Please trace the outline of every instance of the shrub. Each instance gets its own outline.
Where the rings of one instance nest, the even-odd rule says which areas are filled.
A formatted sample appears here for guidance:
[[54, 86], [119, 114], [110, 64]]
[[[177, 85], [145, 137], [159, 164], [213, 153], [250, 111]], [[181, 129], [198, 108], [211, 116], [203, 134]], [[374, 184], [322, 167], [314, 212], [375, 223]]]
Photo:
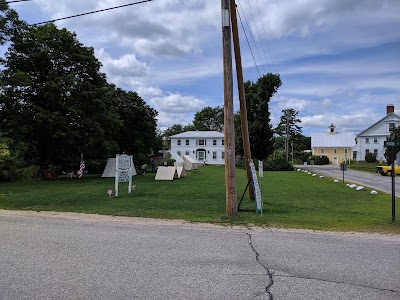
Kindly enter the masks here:
[[287, 159], [283, 156], [280, 155], [275, 157], [272, 156], [268, 157], [264, 162], [264, 170], [273, 171], [293, 171], [294, 169], [291, 163], [285, 160]]
[[310, 160], [314, 160], [314, 164], [317, 165], [323, 165], [331, 163], [329, 162], [329, 158], [327, 156], [323, 155], [313, 155], [315, 156], [311, 156], [307, 163], [310, 164]]
[[366, 154], [365, 157], [365, 161], [369, 163], [372, 163], [377, 161], [376, 158], [376, 156], [372, 153], [370, 152]]

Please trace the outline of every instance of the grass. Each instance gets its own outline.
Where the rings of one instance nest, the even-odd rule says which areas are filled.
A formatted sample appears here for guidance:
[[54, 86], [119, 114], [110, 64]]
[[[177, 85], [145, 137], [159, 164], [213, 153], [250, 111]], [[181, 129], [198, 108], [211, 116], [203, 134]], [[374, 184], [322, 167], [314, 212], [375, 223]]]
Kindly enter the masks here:
[[[349, 170], [361, 171], [371, 173], [375, 173], [376, 175], [376, 167], [380, 165], [383, 165], [379, 162], [370, 163], [364, 162], [352, 162], [348, 167]], [[382, 163], [385, 165], [386, 165], [386, 163]]]
[[[181, 219], [196, 222], [208, 222], [224, 224], [234, 224], [324, 230], [349, 231], [380, 232], [400, 234], [400, 222], [391, 223], [391, 196], [382, 192], [377, 195], [372, 195], [368, 191], [356, 191], [347, 187], [341, 183], [334, 183], [332, 179], [313, 177], [303, 172], [264, 172], [262, 186], [264, 206], [263, 215], [255, 214], [255, 204], [249, 200], [246, 194], [237, 217], [227, 217], [225, 213], [225, 184], [223, 167], [207, 166], [191, 172], [187, 178], [170, 181], [155, 181], [153, 173], [135, 177], [136, 190], [128, 195], [126, 183], [120, 184], [120, 198], [109, 198], [106, 193], [107, 189], [114, 186], [114, 179], [102, 179], [97, 176], [87, 176], [82, 179], [64, 179], [52, 181], [42, 181], [7, 183], [0, 183], [0, 208], [20, 210], [77, 212], [122, 216], [132, 216], [171, 219]], [[247, 182], [245, 171], [237, 169], [237, 192], [239, 201]], [[399, 217], [400, 210], [396, 209]]]

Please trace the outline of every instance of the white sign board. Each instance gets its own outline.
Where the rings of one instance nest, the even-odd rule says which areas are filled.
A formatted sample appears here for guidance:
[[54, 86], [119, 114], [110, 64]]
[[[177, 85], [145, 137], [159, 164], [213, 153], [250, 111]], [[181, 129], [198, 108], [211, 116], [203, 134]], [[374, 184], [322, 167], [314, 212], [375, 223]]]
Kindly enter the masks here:
[[125, 154], [121, 155], [116, 155], [116, 168], [115, 173], [116, 171], [115, 180], [115, 197], [119, 196], [118, 195], [118, 186], [119, 182], [127, 182], [129, 183], [128, 188], [128, 193], [131, 193], [132, 189], [132, 173], [133, 161], [133, 157]]
[[261, 177], [262, 179], [263, 175], [263, 161], [259, 160], [258, 164], [259, 170], [259, 177]]
[[261, 193], [257, 177], [255, 166], [253, 162], [251, 162], [249, 163], [250, 169], [250, 173], [253, 185], [255, 197], [256, 207], [256, 211], [257, 213], [261, 213], [262, 211], [262, 204]]

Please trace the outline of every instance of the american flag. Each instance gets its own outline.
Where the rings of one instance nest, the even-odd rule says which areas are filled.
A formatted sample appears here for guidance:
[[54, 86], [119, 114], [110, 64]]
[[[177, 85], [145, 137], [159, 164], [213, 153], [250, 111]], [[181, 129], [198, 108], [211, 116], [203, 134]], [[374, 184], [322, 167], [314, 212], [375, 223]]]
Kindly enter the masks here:
[[85, 164], [83, 158], [83, 153], [81, 156], [80, 168], [79, 173], [79, 177], [80, 179], [83, 175], [85, 167]]

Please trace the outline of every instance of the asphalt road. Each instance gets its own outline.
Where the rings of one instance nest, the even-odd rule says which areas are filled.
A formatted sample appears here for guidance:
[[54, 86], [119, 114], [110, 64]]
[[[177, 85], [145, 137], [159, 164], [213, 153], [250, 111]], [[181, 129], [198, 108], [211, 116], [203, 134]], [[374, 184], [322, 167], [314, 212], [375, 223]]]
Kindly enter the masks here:
[[[377, 173], [375, 174], [350, 170], [344, 171], [344, 177], [345, 181], [357, 183], [361, 185], [371, 187], [378, 190], [391, 194], [392, 192], [392, 180], [390, 176], [383, 176]], [[333, 177], [338, 179], [342, 181], [343, 177], [343, 173], [340, 169], [340, 166], [326, 165], [316, 165], [312, 166], [308, 165], [306, 166], [300, 165], [295, 168], [300, 168], [321, 175]], [[400, 197], [400, 176], [395, 176], [395, 193], [396, 197]]]
[[214, 299], [342, 299], [400, 299], [400, 236], [322, 233], [297, 231], [226, 228], [208, 225], [192, 225], [181, 222], [172, 222], [75, 214], [0, 211], [0, 299]]

